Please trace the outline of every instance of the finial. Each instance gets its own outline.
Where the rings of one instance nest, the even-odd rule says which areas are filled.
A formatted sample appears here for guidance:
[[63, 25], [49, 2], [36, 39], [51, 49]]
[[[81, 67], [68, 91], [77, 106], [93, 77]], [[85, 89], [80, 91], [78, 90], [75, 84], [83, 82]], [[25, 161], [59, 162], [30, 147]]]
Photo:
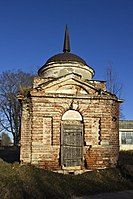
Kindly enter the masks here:
[[66, 24], [65, 34], [64, 41], [64, 42], [63, 52], [70, 52], [70, 45], [69, 34], [68, 29]]

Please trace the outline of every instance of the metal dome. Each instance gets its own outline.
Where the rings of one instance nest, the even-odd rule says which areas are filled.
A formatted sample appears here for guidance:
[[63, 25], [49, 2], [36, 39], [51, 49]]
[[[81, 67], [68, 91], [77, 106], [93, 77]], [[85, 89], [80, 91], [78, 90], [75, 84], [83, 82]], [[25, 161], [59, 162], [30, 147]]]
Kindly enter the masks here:
[[[80, 72], [83, 76], [90, 76], [90, 77], [94, 75], [94, 70], [89, 66], [87, 64], [82, 58], [74, 54], [70, 53], [70, 42], [68, 30], [66, 25], [66, 27], [64, 41], [63, 52], [55, 55], [49, 58], [43, 66], [38, 70], [38, 74], [39, 76], [48, 77], [57, 77], [61, 75], [61, 72], [62, 70], [67, 71], [62, 73], [65, 75], [73, 71], [74, 72], [80, 74]], [[86, 75], [85, 74], [86, 72]]]

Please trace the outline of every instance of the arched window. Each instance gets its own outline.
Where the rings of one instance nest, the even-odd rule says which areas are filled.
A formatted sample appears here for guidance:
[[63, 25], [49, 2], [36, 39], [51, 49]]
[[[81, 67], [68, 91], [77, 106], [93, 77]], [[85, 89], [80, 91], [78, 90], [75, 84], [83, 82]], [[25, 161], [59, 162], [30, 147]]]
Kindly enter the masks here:
[[70, 110], [66, 111], [62, 117], [62, 120], [71, 120], [82, 121], [82, 117], [80, 113], [77, 111], [73, 110]]

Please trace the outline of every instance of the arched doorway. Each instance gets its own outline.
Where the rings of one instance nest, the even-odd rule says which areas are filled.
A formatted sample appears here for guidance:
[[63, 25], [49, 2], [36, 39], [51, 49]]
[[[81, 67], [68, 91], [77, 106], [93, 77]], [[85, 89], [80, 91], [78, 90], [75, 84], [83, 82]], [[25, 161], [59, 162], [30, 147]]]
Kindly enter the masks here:
[[66, 111], [62, 117], [61, 130], [61, 164], [63, 169], [71, 168], [75, 168], [76, 167], [81, 168], [83, 161], [83, 125], [82, 118], [81, 114], [77, 111], [73, 110], [68, 110], [67, 113]]

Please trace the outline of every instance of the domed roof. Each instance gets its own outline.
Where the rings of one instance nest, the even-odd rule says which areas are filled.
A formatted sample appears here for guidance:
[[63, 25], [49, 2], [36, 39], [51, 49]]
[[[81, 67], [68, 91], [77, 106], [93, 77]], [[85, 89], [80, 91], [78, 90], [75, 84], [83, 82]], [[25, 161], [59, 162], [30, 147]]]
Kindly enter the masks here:
[[[78, 63], [84, 68], [85, 66], [86, 70], [91, 70], [91, 73], [94, 74], [94, 73], [93, 69], [89, 66], [87, 64], [82, 58], [74, 54], [70, 53], [70, 44], [69, 35], [67, 27], [66, 26], [64, 42], [63, 53], [60, 53], [53, 56], [49, 58], [46, 62], [38, 71], [38, 75], [41, 76], [51, 76], [56, 73], [59, 69], [59, 67], [61, 71], [63, 68], [64, 67], [65, 69], [65, 66], [62, 66], [62, 64], [67, 64], [67, 63], [72, 65], [72, 66], [69, 65], [71, 70], [73, 69], [71, 68], [76, 67], [73, 65]], [[56, 72], [54, 74], [53, 68], [55, 68]], [[67, 67], [67, 71], [69, 70]], [[51, 70], [51, 74], [50, 73]], [[50, 68], [51, 66], [51, 69]]]
[[53, 56], [47, 60], [46, 64], [53, 62], [67, 62], [71, 61], [83, 63], [83, 64], [87, 65], [85, 61], [80, 57], [74, 54], [67, 52], [63, 52], [65, 53], [61, 53]]
[[43, 69], [49, 64], [53, 62], [56, 63], [64, 63], [73, 62], [77, 62], [81, 63], [85, 65], [87, 65], [87, 63], [80, 57], [74, 54], [67, 52], [63, 52], [65, 53], [60, 53], [56, 55], [55, 55], [48, 59], [44, 65], [39, 69], [38, 74], [40, 74]]

